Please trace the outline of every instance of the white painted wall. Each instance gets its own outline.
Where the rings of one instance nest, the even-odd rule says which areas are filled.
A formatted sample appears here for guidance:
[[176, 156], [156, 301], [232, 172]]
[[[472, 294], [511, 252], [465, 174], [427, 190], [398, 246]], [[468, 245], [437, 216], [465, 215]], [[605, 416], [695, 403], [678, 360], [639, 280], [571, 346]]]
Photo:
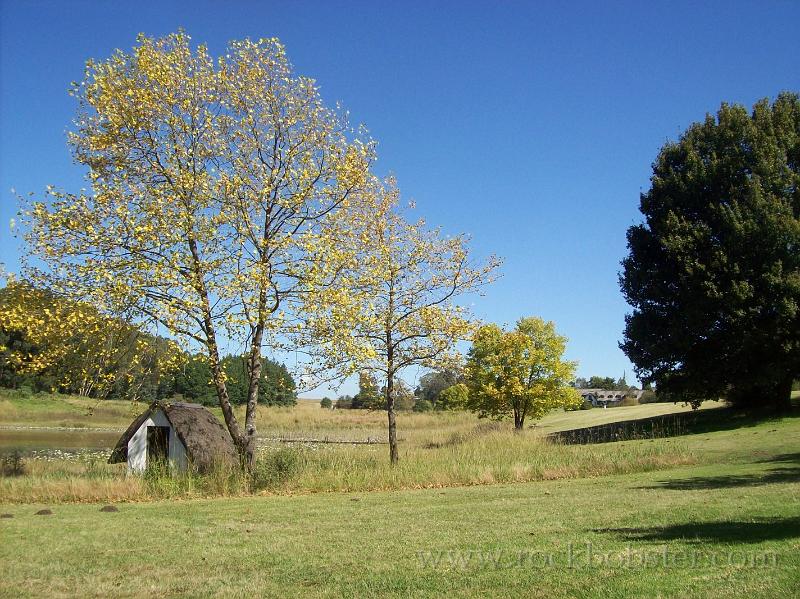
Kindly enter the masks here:
[[166, 426], [170, 427], [168, 454], [169, 460], [174, 468], [182, 471], [187, 468], [187, 457], [185, 448], [171, 424], [161, 409], [156, 409], [142, 424], [130, 439], [128, 443], [128, 471], [141, 472], [147, 468], [147, 426]]

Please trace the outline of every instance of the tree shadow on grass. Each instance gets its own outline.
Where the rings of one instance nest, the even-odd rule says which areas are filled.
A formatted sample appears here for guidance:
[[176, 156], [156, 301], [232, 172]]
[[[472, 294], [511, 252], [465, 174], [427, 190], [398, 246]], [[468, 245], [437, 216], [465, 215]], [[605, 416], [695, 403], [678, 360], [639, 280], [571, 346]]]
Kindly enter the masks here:
[[756, 463], [791, 463], [800, 466], [800, 452], [795, 453], [781, 454], [769, 457], [759, 461]]
[[694, 434], [703, 434], [755, 426], [769, 421], [800, 417], [800, 409], [795, 409], [781, 416], [763, 415], [751, 415], [735, 409], [722, 407], [681, 413], [659, 415], [640, 419], [613, 422], [599, 425], [557, 432], [547, 435], [551, 440], [566, 444], [594, 444], [630, 440], [663, 438]]
[[592, 532], [613, 534], [627, 541], [670, 541], [679, 540], [691, 543], [713, 542], [728, 543], [755, 543], [772, 540], [782, 540], [800, 537], [800, 517], [762, 519], [754, 522], [734, 521], [688, 523], [657, 527], [613, 528], [596, 529]]
[[793, 464], [790, 466], [778, 467], [760, 473], [736, 475], [724, 475], [708, 477], [695, 477], [680, 479], [672, 479], [659, 482], [653, 485], [638, 487], [645, 489], [662, 489], [686, 491], [691, 490], [702, 490], [757, 486], [775, 483], [787, 483], [800, 482], [800, 453], [791, 453], [774, 456], [757, 462], [762, 463]]

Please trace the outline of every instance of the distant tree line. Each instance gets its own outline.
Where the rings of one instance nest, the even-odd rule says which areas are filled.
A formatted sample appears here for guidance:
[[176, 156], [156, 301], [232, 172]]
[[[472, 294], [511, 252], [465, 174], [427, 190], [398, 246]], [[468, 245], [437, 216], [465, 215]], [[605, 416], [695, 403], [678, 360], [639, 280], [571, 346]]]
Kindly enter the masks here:
[[145, 333], [123, 319], [104, 315], [87, 303], [69, 301], [22, 282], [13, 282], [0, 290], [0, 386], [11, 388], [27, 387], [34, 391], [54, 391], [99, 398], [157, 399], [169, 395], [175, 368], [181, 357], [181, 351], [173, 341]]
[[[392, 391], [394, 399], [394, 408], [398, 410], [422, 412], [441, 410], [466, 409], [467, 388], [464, 382], [464, 373], [451, 367], [446, 369], [434, 370], [422, 376], [416, 388], [412, 390], [410, 386], [400, 379], [396, 380]], [[375, 377], [371, 372], [363, 371], [359, 373], [359, 391], [354, 395], [340, 395], [335, 402], [329, 398], [323, 398], [321, 405], [325, 407], [335, 407], [339, 409], [358, 409], [385, 410], [387, 407], [385, 386], [380, 388]]]
[[625, 375], [618, 379], [612, 377], [592, 376], [588, 378], [577, 377], [574, 382], [574, 387], [578, 389], [595, 389], [618, 390], [625, 390], [636, 389], [627, 383]]
[[[206, 405], [217, 405], [216, 392], [211, 382], [212, 376], [208, 362], [202, 354], [196, 354], [189, 357], [178, 370], [174, 378], [173, 394], [178, 394], [189, 400]], [[284, 406], [295, 405], [297, 400], [296, 383], [285, 365], [264, 357], [261, 372], [258, 400], [260, 404], [271, 406]], [[246, 365], [247, 356], [229, 355], [221, 360], [230, 399], [233, 404], [243, 404], [247, 402], [248, 384]]]

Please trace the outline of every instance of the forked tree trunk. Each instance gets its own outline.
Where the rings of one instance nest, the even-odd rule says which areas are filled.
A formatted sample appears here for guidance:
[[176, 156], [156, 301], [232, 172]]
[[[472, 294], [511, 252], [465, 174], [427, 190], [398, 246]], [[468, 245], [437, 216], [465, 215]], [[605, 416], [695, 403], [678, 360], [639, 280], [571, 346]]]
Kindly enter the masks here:
[[515, 409], [514, 412], [514, 424], [515, 432], [519, 432], [523, 430], [525, 416], [519, 410]]
[[[247, 470], [251, 471], [255, 464], [256, 452], [256, 427], [255, 420], [263, 361], [261, 355], [261, 348], [264, 326], [263, 322], [259, 322], [255, 331], [247, 364], [247, 369], [249, 377], [248, 386], [248, 394], [245, 421], [245, 432], [243, 462]], [[263, 298], [259, 307], [263, 311]]]
[[192, 263], [194, 276], [193, 283], [202, 303], [203, 327], [206, 339], [206, 346], [213, 382], [226, 426], [243, 464], [246, 464], [247, 444], [247, 439], [240, 431], [237, 420], [230, 401], [221, 364], [208, 293], [203, 277], [198, 247], [195, 239], [189, 238], [189, 246], [193, 259]]

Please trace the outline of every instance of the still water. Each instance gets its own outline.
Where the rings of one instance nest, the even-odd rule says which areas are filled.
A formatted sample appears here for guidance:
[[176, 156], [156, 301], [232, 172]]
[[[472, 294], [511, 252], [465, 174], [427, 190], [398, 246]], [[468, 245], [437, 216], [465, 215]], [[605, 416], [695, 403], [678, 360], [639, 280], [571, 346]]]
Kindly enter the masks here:
[[86, 429], [43, 428], [0, 427], [0, 454], [4, 454], [17, 451], [25, 455], [37, 455], [51, 451], [70, 453], [76, 453], [88, 450], [110, 450], [117, 442], [123, 431], [104, 429], [98, 430]]

